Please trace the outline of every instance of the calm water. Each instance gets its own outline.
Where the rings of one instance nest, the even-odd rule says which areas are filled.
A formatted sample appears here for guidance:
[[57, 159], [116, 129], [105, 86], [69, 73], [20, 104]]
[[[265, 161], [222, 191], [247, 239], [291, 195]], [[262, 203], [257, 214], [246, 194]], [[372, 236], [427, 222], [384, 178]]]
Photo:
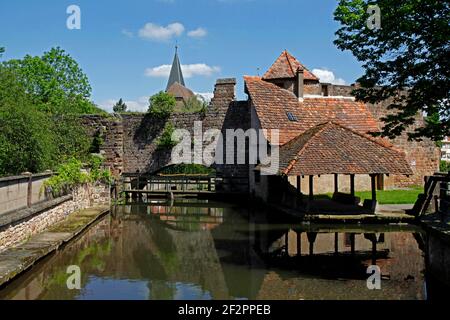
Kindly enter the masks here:
[[[193, 201], [173, 203], [157, 202], [146, 205], [126, 205], [113, 208], [111, 213], [89, 229], [86, 233], [57, 253], [46, 259], [0, 292], [0, 298], [5, 299], [295, 299], [426, 299], [424, 275], [424, 256], [419, 247], [420, 235], [417, 230], [407, 226], [399, 227], [342, 227], [319, 225], [294, 225], [277, 214], [234, 207], [228, 204]], [[368, 290], [366, 269], [374, 262], [378, 265], [382, 272], [381, 290]], [[81, 290], [67, 290], [67, 267], [71, 265], [78, 265], [81, 270]]]

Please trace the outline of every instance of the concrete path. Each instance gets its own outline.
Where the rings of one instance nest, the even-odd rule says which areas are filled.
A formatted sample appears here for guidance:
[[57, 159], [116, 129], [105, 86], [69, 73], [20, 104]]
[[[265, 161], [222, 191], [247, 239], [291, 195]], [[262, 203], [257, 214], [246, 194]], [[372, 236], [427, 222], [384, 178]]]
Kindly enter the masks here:
[[78, 211], [70, 215], [63, 221], [50, 228], [44, 232], [33, 236], [27, 242], [12, 248], [8, 249], [0, 254], [0, 287], [13, 279], [31, 267], [38, 261], [49, 254], [55, 251], [64, 244], [68, 242], [78, 235], [102, 216], [109, 212], [109, 207], [96, 207]]
[[405, 213], [405, 210], [412, 209], [414, 205], [415, 204], [378, 204], [377, 206], [376, 213]]

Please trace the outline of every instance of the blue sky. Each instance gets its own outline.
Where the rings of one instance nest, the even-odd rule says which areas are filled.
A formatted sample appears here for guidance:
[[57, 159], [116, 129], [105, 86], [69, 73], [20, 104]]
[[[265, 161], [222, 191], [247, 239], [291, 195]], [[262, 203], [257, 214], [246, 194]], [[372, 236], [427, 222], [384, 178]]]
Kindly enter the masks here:
[[[5, 46], [7, 51], [2, 59], [19, 58], [26, 54], [39, 55], [54, 46], [60, 46], [74, 57], [88, 76], [93, 89], [92, 98], [94, 102], [107, 109], [111, 109], [114, 101], [123, 98], [133, 110], [145, 110], [147, 97], [165, 88], [167, 79], [167, 65], [172, 63], [175, 41], [180, 45], [180, 59], [186, 71], [186, 85], [195, 92], [204, 93], [212, 92], [216, 78], [234, 77], [238, 78], [237, 98], [245, 99], [242, 76], [262, 73], [267, 70], [283, 50], [287, 49], [311, 70], [320, 69], [322, 77], [339, 82], [352, 83], [362, 72], [359, 64], [350, 53], [340, 51], [333, 45], [334, 33], [339, 27], [333, 19], [333, 12], [337, 4], [336, 0], [137, 0], [120, 1], [95, 0], [26, 0], [2, 0], [0, 6], [0, 46]], [[69, 16], [66, 12], [68, 5], [78, 5], [81, 10], [81, 30], [69, 30], [66, 26], [66, 21]]]

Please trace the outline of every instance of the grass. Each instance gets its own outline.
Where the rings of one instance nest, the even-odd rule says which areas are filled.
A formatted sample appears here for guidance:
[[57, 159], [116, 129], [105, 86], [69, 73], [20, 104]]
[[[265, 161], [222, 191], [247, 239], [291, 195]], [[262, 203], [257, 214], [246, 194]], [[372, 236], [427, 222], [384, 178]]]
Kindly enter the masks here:
[[[385, 190], [377, 190], [377, 199], [379, 204], [414, 204], [416, 201], [419, 194], [423, 192], [423, 187], [418, 186], [407, 189]], [[362, 199], [360, 200], [363, 201], [366, 199], [371, 199], [371, 191], [361, 191], [354, 194]], [[322, 195], [318, 195], [316, 199], [325, 198], [327, 197], [330, 198], [332, 197], [332, 193]]]

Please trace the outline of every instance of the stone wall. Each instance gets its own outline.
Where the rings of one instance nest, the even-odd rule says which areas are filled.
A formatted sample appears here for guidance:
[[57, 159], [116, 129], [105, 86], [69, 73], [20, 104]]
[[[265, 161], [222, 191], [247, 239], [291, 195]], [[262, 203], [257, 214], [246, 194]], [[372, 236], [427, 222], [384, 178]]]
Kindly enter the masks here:
[[27, 174], [16, 176], [0, 178], [0, 214], [24, 208], [43, 201], [47, 200], [44, 193], [42, 192], [42, 185], [53, 174], [50, 172], [39, 174]]
[[30, 208], [21, 210], [7, 214], [0, 215], [0, 252], [8, 248], [19, 244], [36, 234], [41, 232], [61, 221], [74, 212], [93, 206], [110, 205], [109, 186], [99, 185], [94, 186], [90, 185], [85, 185], [74, 190], [72, 194], [63, 197], [38, 204]]
[[123, 156], [123, 133], [124, 129], [122, 119], [110, 116], [91, 115], [81, 117], [82, 124], [87, 130], [91, 137], [96, 137], [101, 141], [100, 152], [105, 158], [105, 164], [109, 166], [113, 175], [119, 175], [124, 171]]
[[[430, 176], [439, 170], [440, 150], [432, 140], [428, 139], [423, 139], [423, 141], [409, 141], [406, 133], [414, 131], [415, 128], [423, 124], [424, 119], [421, 115], [417, 115], [415, 124], [411, 126], [400, 136], [393, 140], [390, 140], [395, 147], [405, 153], [406, 159], [414, 173], [412, 176], [408, 177], [404, 176], [392, 175], [384, 179], [385, 188], [406, 187], [416, 185], [423, 185], [425, 176]], [[387, 109], [388, 102], [381, 104], [366, 104], [375, 118], [379, 120], [379, 127], [382, 128], [384, 124], [381, 119], [390, 113]]]
[[[226, 140], [226, 129], [248, 129], [250, 125], [250, 116], [247, 102], [235, 102], [235, 79], [219, 79], [215, 85], [214, 96], [206, 114], [196, 113], [174, 113], [166, 120], [157, 119], [148, 114], [123, 114], [119, 117], [95, 116], [83, 116], [83, 123], [88, 129], [91, 136], [100, 135], [104, 142], [100, 147], [100, 152], [105, 156], [105, 165], [110, 166], [113, 174], [117, 176], [124, 172], [130, 173], [141, 172], [154, 172], [170, 164], [171, 158], [171, 150], [158, 149], [157, 143], [165, 126], [166, 122], [171, 122], [176, 129], [184, 129], [189, 131], [193, 138], [194, 125], [195, 121], [201, 121], [203, 133], [209, 129], [219, 129]], [[236, 165], [218, 164], [214, 166], [220, 174], [244, 177], [248, 176], [248, 165]]]

